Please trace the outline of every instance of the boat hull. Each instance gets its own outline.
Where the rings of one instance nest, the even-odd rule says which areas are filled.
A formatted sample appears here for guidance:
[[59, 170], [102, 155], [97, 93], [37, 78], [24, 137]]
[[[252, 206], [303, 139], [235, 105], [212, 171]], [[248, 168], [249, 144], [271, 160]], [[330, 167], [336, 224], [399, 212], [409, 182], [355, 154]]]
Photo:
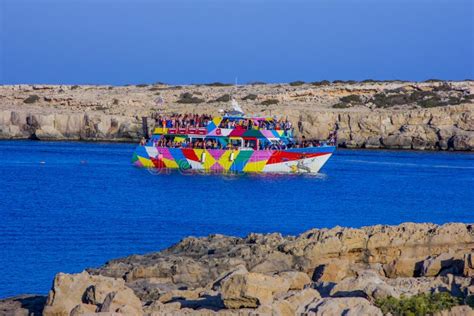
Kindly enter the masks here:
[[253, 173], [318, 173], [323, 166], [331, 156], [335, 150], [335, 146], [329, 146], [298, 148], [283, 150], [260, 150], [246, 149], [232, 150], [210, 149], [174, 148], [147, 146], [137, 146], [131, 162], [136, 166], [141, 167], [159, 169], [167, 169], [192, 170], [210, 172]]

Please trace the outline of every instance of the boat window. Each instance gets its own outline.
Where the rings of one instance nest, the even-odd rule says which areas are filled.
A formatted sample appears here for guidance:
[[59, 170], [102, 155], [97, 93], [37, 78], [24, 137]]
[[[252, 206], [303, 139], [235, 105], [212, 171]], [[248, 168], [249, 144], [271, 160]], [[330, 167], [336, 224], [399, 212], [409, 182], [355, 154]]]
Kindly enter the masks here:
[[257, 141], [255, 140], [246, 140], [245, 143], [245, 147], [250, 148], [257, 150]]
[[233, 147], [242, 147], [242, 139], [232, 139], [231, 138], [230, 143], [232, 146]]

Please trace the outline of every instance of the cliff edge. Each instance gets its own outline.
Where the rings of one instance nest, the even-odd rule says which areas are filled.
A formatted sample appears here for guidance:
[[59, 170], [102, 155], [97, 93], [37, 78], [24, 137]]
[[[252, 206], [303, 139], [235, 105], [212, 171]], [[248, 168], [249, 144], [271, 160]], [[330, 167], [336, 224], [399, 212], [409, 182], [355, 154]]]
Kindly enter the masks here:
[[[399, 314], [394, 307], [399, 300], [414, 300], [412, 305], [399, 305], [399, 312], [420, 308], [414, 313], [445, 315], [472, 315], [474, 299], [474, 225], [453, 223], [441, 225], [405, 223], [398, 226], [377, 225], [358, 229], [338, 227], [330, 229], [313, 229], [298, 236], [283, 236], [279, 234], [251, 234], [244, 238], [215, 235], [200, 238], [190, 237], [163, 251], [113, 260], [101, 267], [76, 274], [57, 273], [46, 301], [35, 296], [0, 300], [0, 311], [17, 312], [43, 309], [44, 315], [293, 315], [366, 315]], [[26, 301], [31, 305], [21, 306]]]
[[455, 150], [472, 151], [474, 147], [474, 81], [452, 82], [433, 81], [420, 83], [399, 81], [387, 82], [368, 81], [362, 82], [322, 82], [310, 83], [296, 82], [285, 84], [265, 84], [259, 83], [235, 86], [218, 83], [202, 85], [174, 86], [164, 84], [119, 86], [57, 85], [0, 85], [0, 139], [80, 140], [119, 141], [138, 141], [142, 135], [142, 117], [149, 117], [148, 123], [150, 128], [154, 125], [152, 117], [157, 113], [207, 113], [219, 115], [221, 109], [230, 109], [229, 101], [233, 96], [248, 114], [277, 116], [291, 120], [295, 126], [297, 135], [313, 139], [325, 139], [333, 128], [337, 128], [339, 146], [351, 148], [376, 148], [430, 150]]

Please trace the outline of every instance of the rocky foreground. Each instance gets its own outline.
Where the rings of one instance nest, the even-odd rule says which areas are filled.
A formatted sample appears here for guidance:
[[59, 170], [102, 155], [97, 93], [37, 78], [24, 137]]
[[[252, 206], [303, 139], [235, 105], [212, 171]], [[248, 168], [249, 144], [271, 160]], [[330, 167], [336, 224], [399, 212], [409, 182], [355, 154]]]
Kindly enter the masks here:
[[135, 256], [110, 261], [100, 268], [88, 270], [78, 274], [58, 273], [47, 298], [39, 296], [24, 296], [0, 301], [0, 314], [13, 315], [26, 315], [43, 311], [44, 315], [282, 315], [383, 315], [380, 301], [389, 298], [407, 298], [424, 293], [446, 293], [455, 298], [457, 305], [438, 312], [439, 315], [474, 315], [474, 311], [468, 305], [474, 302], [474, 226], [470, 224], [447, 224], [443, 225], [406, 223], [398, 226], [374, 226], [357, 229], [337, 227], [330, 229], [314, 229], [297, 236], [282, 236], [278, 234], [251, 234], [244, 238], [216, 235], [200, 238], [190, 237], [161, 252]]
[[[0, 85], [0, 139], [80, 140], [121, 141], [138, 141], [142, 135], [142, 117], [151, 117], [159, 111], [167, 113], [208, 113], [218, 115], [220, 109], [230, 109], [229, 101], [232, 95], [249, 115], [276, 115], [282, 118], [288, 117], [296, 126], [301, 123], [296, 135], [314, 139], [325, 139], [333, 128], [337, 128], [339, 146], [351, 148], [375, 148], [433, 150], [457, 150], [470, 151], [474, 149], [474, 81], [453, 82], [431, 81], [422, 83], [401, 81], [384, 82], [367, 80], [363, 82], [337, 81], [331, 83], [326, 81], [307, 83], [298, 81], [287, 84], [270, 84], [258, 83], [235, 86], [218, 83], [199, 85], [176, 86], [163, 84], [118, 86], [62, 85]], [[153, 120], [149, 120], [149, 128], [153, 127]]]

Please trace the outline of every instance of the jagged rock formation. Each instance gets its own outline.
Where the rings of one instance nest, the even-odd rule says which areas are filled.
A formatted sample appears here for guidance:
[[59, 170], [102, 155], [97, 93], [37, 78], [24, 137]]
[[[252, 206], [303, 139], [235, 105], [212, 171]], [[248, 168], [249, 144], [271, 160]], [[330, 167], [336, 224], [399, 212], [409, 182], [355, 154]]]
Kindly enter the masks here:
[[[474, 298], [474, 226], [470, 224], [447, 224], [443, 225], [406, 223], [398, 226], [374, 226], [357, 229], [337, 227], [330, 229], [314, 229], [297, 236], [282, 236], [278, 234], [251, 234], [244, 238], [216, 235], [200, 238], [190, 237], [161, 252], [112, 260], [102, 267], [77, 274], [57, 274], [44, 308], [44, 315], [106, 315], [111, 312], [117, 315], [338, 315], [382, 315], [382, 311], [373, 303], [378, 299], [389, 297], [408, 297], [422, 293], [448, 292], [466, 302]], [[442, 313], [449, 315], [474, 313], [468, 306], [463, 305]], [[14, 299], [0, 302], [0, 310], [9, 306], [19, 309]]]
[[[229, 109], [230, 93], [238, 100], [247, 113], [259, 115], [276, 115], [284, 118], [288, 117], [294, 124], [301, 120], [301, 129], [296, 135], [325, 140], [331, 130], [338, 128], [339, 145], [351, 148], [375, 148], [447, 150], [473, 150], [474, 146], [474, 82], [434, 82], [418, 83], [397, 81], [391, 82], [284, 84], [263, 84], [236, 86], [209, 85], [171, 86], [160, 84], [117, 87], [109, 86], [66, 86], [26, 85], [0, 86], [0, 139], [84, 140], [137, 141], [142, 135], [142, 116], [151, 116], [158, 111], [182, 113], [186, 112], [219, 114], [219, 109]], [[148, 125], [154, 125], [151, 119]]]

